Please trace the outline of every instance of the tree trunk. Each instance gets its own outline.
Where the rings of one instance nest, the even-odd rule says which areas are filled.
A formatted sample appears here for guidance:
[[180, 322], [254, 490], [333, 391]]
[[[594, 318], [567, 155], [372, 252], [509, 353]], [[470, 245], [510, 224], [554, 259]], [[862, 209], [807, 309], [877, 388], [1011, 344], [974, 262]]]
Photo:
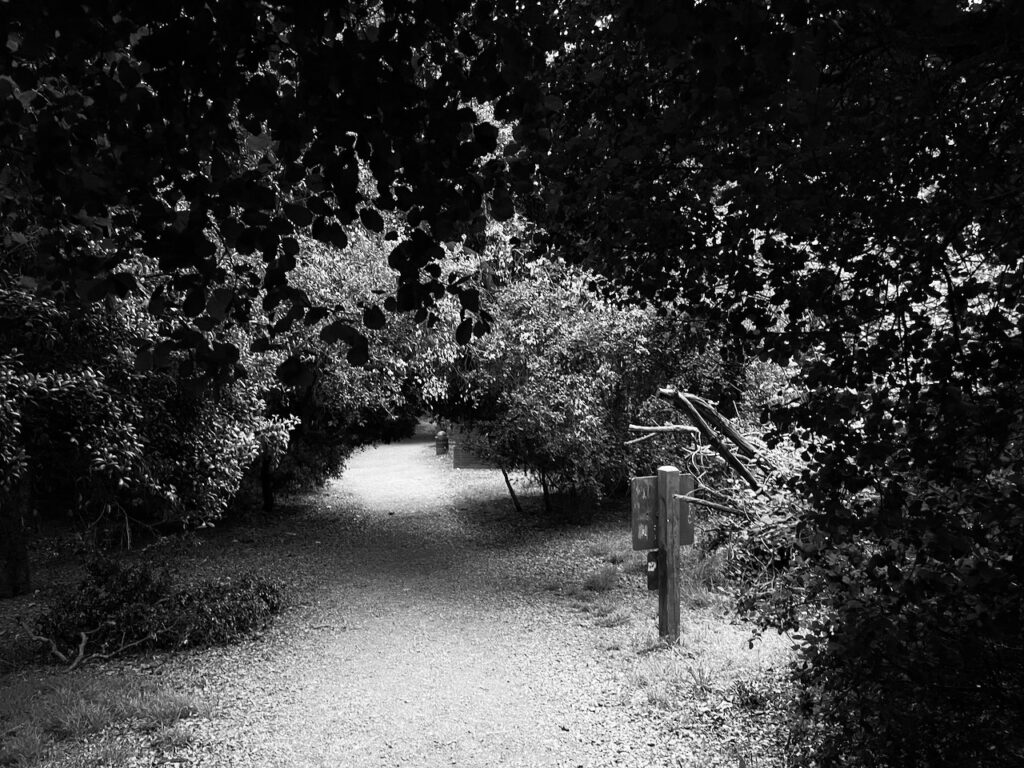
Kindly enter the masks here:
[[0, 599], [27, 593], [30, 589], [29, 559], [27, 546], [28, 542], [23, 523], [23, 507], [20, 489], [15, 489], [14, 493], [0, 495]]
[[523, 515], [523, 510], [511, 483], [507, 472], [504, 468], [500, 468], [502, 473], [509, 493], [515, 509], [519, 515]]

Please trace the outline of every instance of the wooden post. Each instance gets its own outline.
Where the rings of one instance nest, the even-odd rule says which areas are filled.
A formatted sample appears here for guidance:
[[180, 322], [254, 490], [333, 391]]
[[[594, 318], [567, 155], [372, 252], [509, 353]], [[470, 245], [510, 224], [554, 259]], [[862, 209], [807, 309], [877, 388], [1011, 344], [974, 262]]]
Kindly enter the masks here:
[[679, 504], [674, 497], [679, 493], [680, 473], [675, 466], [661, 466], [657, 470], [658, 500], [658, 524], [657, 528], [658, 550], [658, 564], [659, 635], [672, 643], [678, 640], [680, 629], [679, 556]]

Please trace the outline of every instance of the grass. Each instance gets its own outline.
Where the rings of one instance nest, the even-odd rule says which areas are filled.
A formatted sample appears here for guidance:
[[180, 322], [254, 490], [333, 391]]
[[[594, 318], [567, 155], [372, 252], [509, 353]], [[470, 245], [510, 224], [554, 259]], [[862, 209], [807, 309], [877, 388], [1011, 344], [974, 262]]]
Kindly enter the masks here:
[[705, 608], [726, 603], [723, 593], [726, 581], [723, 575], [723, 565], [722, 556], [717, 553], [707, 555], [688, 547], [682, 552], [680, 568], [680, 597], [682, 605], [692, 608]]
[[154, 740], [168, 746], [181, 745], [186, 734], [179, 723], [186, 718], [209, 714], [209, 707], [188, 694], [143, 678], [120, 676], [83, 676], [56, 675], [45, 678], [4, 682], [0, 700], [0, 764], [26, 768], [42, 764], [55, 753], [68, 750], [75, 754], [62, 755], [61, 765], [121, 765], [132, 756], [123, 754], [127, 747], [122, 744], [102, 742], [83, 752], [86, 747], [74, 743], [104, 731], [112, 726], [130, 722], [133, 730], [154, 734]]
[[620, 571], [618, 567], [614, 565], [606, 565], [598, 570], [589, 574], [583, 581], [583, 585], [584, 589], [594, 592], [606, 592], [611, 590], [618, 584]]
[[[599, 647], [606, 651], [624, 651], [624, 697], [667, 711], [690, 709], [759, 713], [771, 708], [775, 695], [767, 681], [775, 676], [771, 669], [783, 669], [789, 658], [790, 640], [771, 635], [749, 648], [750, 630], [736, 622], [731, 610], [722, 554], [706, 554], [696, 547], [683, 547], [680, 554], [680, 584], [682, 635], [679, 642], [671, 646], [658, 637], [656, 593], [644, 591], [647, 554], [631, 551], [628, 533], [620, 528], [590, 530], [580, 537], [576, 552], [582, 573], [574, 583], [563, 575], [546, 583], [544, 587], [568, 599], [573, 609], [589, 617], [597, 629], [620, 629], [603, 636]], [[749, 765], [759, 765], [756, 752], [736, 752], [732, 757]]]
[[587, 548], [590, 555], [612, 565], [620, 565], [628, 560], [631, 554], [631, 550], [623, 544], [620, 536], [613, 539], [607, 539], [593, 543]]
[[756, 681], [769, 675], [771, 669], [783, 667], [789, 655], [789, 640], [770, 634], [749, 648], [749, 630], [723, 622], [722, 617], [703, 612], [690, 617], [677, 644], [669, 645], [652, 630], [645, 630], [634, 635], [630, 645], [637, 658], [626, 678], [636, 690], [644, 694], [650, 704], [663, 708], [673, 708], [686, 702], [719, 699], [748, 710], [757, 710], [766, 707], [768, 694]]
[[594, 623], [598, 626], [608, 628], [623, 626], [630, 623], [632, 618], [629, 612], [622, 609], [615, 609], [607, 614], [596, 618]]

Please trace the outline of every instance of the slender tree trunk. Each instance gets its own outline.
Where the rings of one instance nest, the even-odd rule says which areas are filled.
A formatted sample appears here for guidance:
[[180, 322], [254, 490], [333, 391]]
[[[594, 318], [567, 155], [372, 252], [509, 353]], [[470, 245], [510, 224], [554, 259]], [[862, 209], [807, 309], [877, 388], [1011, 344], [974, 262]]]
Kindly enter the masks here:
[[501, 467], [501, 471], [515, 509], [517, 513], [521, 515], [523, 514], [523, 510], [511, 483], [507, 471]]

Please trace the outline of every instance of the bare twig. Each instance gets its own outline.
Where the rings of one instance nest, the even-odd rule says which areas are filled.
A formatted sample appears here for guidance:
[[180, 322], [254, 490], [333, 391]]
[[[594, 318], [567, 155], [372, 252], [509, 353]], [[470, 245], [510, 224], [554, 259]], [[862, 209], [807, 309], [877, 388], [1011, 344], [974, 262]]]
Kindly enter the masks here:
[[636, 444], [650, 439], [656, 436], [655, 433], [649, 433], [637, 438], [626, 441], [623, 444], [623, 446], [627, 446]]
[[679, 393], [684, 397], [698, 410], [705, 419], [713, 424], [717, 429], [728, 437], [737, 447], [741, 454], [751, 459], [755, 458], [757, 452], [753, 445], [735, 429], [732, 424], [704, 399], [689, 393]]
[[133, 642], [125, 643], [126, 633], [123, 633], [119, 647], [109, 652], [101, 653], [86, 653], [90, 636], [103, 629], [101, 625], [90, 631], [80, 631], [78, 646], [74, 658], [60, 650], [56, 642], [53, 638], [36, 634], [22, 621], [21, 626], [31, 639], [47, 644], [52, 655], [63, 664], [67, 665], [68, 671], [72, 671], [83, 664], [93, 660], [108, 659], [155, 638], [152, 633]]
[[79, 633], [80, 639], [76, 658], [72, 661], [69, 667], [69, 671], [75, 669], [83, 660], [89, 636], [92, 633], [83, 631]]
[[77, 661], [69, 667], [69, 671], [74, 669], [78, 664], [97, 659], [109, 659], [132, 648], [148, 641], [155, 637], [151, 634], [127, 644], [122, 643], [117, 649], [107, 653], [95, 653]]

